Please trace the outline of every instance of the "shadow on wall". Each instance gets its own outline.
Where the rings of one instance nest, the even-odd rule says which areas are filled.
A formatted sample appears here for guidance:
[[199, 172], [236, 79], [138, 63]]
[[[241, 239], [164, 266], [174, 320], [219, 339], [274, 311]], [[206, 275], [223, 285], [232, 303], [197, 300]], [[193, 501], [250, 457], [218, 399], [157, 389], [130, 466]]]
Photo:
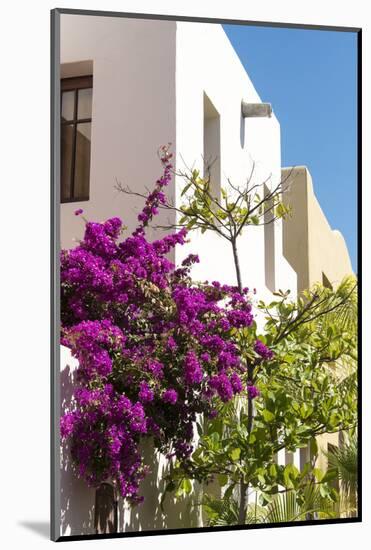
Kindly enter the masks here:
[[167, 483], [165, 479], [168, 469], [167, 463], [165, 458], [154, 450], [152, 441], [148, 440], [142, 445], [142, 450], [145, 462], [150, 468], [150, 472], [143, 481], [141, 485], [141, 493], [145, 499], [143, 503], [136, 507], [130, 509], [120, 498], [119, 507], [119, 531], [124, 532], [163, 529], [198, 527], [200, 526], [200, 508], [197, 504], [197, 500], [200, 500], [200, 486], [195, 486], [194, 497], [186, 497], [175, 500], [170, 494], [166, 495], [163, 505], [163, 511], [161, 508], [161, 499]]
[[[70, 450], [69, 445], [63, 445], [61, 452], [61, 481], [60, 485], [61, 489], [60, 501], [61, 509], [61, 535], [65, 535], [94, 534], [94, 510], [95, 490], [88, 487], [83, 479], [78, 479], [73, 470], [70, 455]], [[71, 407], [73, 401], [73, 389], [75, 385], [75, 373], [68, 364], [60, 373], [61, 389], [61, 416]]]
[[[200, 499], [200, 485], [195, 486], [195, 500], [188, 497], [176, 500], [167, 494], [163, 507], [161, 511], [161, 497], [166, 486], [165, 476], [168, 468], [166, 458], [155, 451], [151, 440], [146, 440], [142, 446], [145, 463], [150, 467], [150, 472], [143, 481], [141, 485], [141, 493], [145, 498], [144, 502], [133, 509], [120, 498], [118, 504], [118, 532], [122, 532], [189, 527], [200, 527], [201, 510], [196, 501]], [[89, 488], [84, 480], [78, 478], [74, 471], [71, 460], [69, 445], [64, 444], [61, 451], [61, 493], [60, 497], [61, 511], [61, 535], [95, 534], [94, 518], [95, 489]], [[73, 406], [73, 392], [75, 385], [75, 360], [71, 359], [70, 365], [66, 365], [60, 374], [61, 386], [61, 416]]]

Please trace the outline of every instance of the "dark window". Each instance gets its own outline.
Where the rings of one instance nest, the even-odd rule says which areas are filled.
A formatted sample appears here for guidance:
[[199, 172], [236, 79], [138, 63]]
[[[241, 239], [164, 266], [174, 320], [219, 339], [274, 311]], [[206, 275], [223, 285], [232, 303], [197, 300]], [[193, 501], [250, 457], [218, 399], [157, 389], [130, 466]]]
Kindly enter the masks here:
[[91, 75], [90, 76], [61, 79], [61, 202], [71, 202], [89, 200], [90, 163], [91, 126], [92, 114], [92, 89], [93, 79]]

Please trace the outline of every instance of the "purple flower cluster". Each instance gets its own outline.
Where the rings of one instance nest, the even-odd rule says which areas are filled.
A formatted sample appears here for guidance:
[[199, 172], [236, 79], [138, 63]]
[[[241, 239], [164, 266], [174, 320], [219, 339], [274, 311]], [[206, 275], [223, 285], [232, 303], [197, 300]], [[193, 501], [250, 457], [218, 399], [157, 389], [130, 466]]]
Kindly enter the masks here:
[[239, 375], [235, 371], [229, 376], [223, 371], [217, 375], [213, 376], [210, 380], [209, 384], [212, 389], [216, 390], [220, 398], [224, 402], [226, 402], [233, 398], [234, 395], [242, 392], [243, 388], [243, 384]]
[[162, 189], [169, 184], [171, 180], [171, 172], [172, 166], [170, 162], [173, 155], [169, 151], [169, 146], [163, 146], [160, 150], [160, 158], [164, 168], [164, 172], [161, 178], [157, 180], [155, 188], [148, 196], [146, 200], [145, 205], [142, 211], [138, 216], [138, 220], [140, 224], [136, 230], [135, 235], [143, 234], [145, 228], [154, 216], [158, 214], [158, 209], [161, 204], [165, 204], [166, 200], [166, 197]]
[[164, 402], [173, 405], [177, 402], [178, 396], [178, 394], [176, 390], [169, 388], [171, 389], [166, 390], [163, 395], [162, 398]]
[[273, 358], [274, 354], [265, 344], [258, 339], [257, 341], [256, 339], [254, 346], [254, 350], [262, 359], [266, 360], [270, 360]]
[[140, 381], [140, 388], [138, 396], [140, 401], [143, 403], [149, 402], [153, 401], [154, 397], [154, 393], [150, 388], [150, 387], [146, 381], [142, 381], [141, 383]]
[[223, 372], [211, 378], [209, 383], [210, 387], [216, 390], [219, 396], [224, 403], [232, 399], [234, 393], [233, 388], [231, 381], [227, 375]]
[[[147, 471], [139, 451], [141, 439], [153, 436], [157, 448], [164, 453], [174, 453], [179, 460], [187, 460], [192, 451], [193, 425], [198, 413], [213, 417], [220, 401], [227, 402], [246, 387], [246, 369], [241, 363], [239, 347], [231, 329], [250, 327], [253, 321], [248, 288], [241, 292], [235, 287], [217, 283], [193, 283], [189, 275], [192, 264], [200, 260], [196, 255], [190, 255], [177, 270], [167, 256], [174, 247], [186, 243], [187, 231], [183, 230], [153, 242], [147, 240], [144, 229], [165, 199], [164, 190], [171, 177], [170, 153], [163, 147], [161, 154], [164, 172], [147, 200], [139, 220], [140, 224], [132, 234], [120, 242], [122, 223], [119, 218], [111, 218], [103, 223], [87, 222], [84, 238], [76, 248], [61, 252], [61, 296], [62, 342], [78, 360], [78, 385], [75, 390], [75, 406], [61, 418], [61, 435], [71, 441], [71, 452], [79, 474], [93, 485], [112, 479], [116, 480], [122, 495], [133, 502], [139, 502], [139, 486]], [[254, 350], [261, 355], [262, 349], [257, 340]], [[252, 397], [253, 386], [246, 389]]]
[[184, 375], [186, 384], [191, 386], [192, 385], [198, 384], [202, 381], [203, 375], [202, 369], [200, 364], [194, 351], [190, 350], [187, 354], [184, 363]]
[[247, 385], [247, 391], [250, 398], [253, 399], [259, 396], [260, 394], [260, 392], [257, 387], [250, 383], [250, 384]]
[[251, 312], [251, 306], [246, 310], [233, 310], [228, 313], [228, 320], [231, 326], [237, 328], [250, 327], [253, 321], [253, 316]]
[[138, 496], [139, 484], [147, 472], [138, 448], [139, 437], [147, 433], [147, 425], [144, 409], [140, 403], [134, 403], [124, 395], [120, 395], [114, 391], [112, 385], [106, 384], [103, 389], [90, 390], [86, 388], [76, 389], [75, 396], [77, 406], [76, 410], [63, 416], [61, 420], [61, 432], [62, 438], [72, 436], [71, 447], [71, 454], [77, 466], [79, 475], [85, 478], [90, 485], [97, 485], [103, 479], [112, 478], [116, 479], [122, 496], [129, 499], [132, 503], [140, 502], [142, 498]]
[[112, 372], [112, 360], [109, 351], [120, 350], [124, 344], [125, 338], [120, 328], [114, 325], [107, 319], [102, 321], [83, 321], [70, 328], [66, 328], [62, 329], [61, 343], [71, 348], [73, 355], [78, 359], [80, 366], [78, 372], [80, 381], [88, 382], [98, 376], [106, 378]]

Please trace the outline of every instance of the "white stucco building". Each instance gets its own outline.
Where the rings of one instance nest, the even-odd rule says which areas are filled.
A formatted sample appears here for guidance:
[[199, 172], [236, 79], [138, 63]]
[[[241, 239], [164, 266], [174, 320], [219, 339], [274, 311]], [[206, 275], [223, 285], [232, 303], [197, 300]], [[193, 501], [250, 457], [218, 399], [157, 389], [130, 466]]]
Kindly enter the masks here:
[[[81, 197], [88, 200], [71, 200], [67, 186], [64, 192], [67, 199], [61, 206], [61, 247], [68, 248], [75, 246], [76, 240], [82, 237], [83, 223], [73, 212], [81, 207], [89, 220], [101, 221], [113, 216], [120, 216], [131, 231], [134, 227], [142, 204], [139, 199], [118, 192], [115, 188], [116, 181], [144, 193], [162, 173], [156, 153], [159, 146], [171, 142], [177, 168], [183, 169], [185, 164], [203, 169], [203, 158], [216, 158], [213, 176], [217, 186], [228, 178], [238, 186], [244, 183], [255, 166], [252, 184], [266, 182], [267, 187], [276, 186], [281, 177], [280, 125], [274, 113], [268, 117], [244, 118], [241, 111], [241, 102], [260, 104], [261, 100], [221, 26], [216, 24], [129, 19], [63, 14], [61, 18], [61, 79], [92, 76], [87, 86], [86, 105], [92, 97], [91, 111], [80, 117], [75, 129], [75, 136], [90, 166], [77, 170], [80, 157], [67, 166], [85, 178]], [[294, 270], [283, 256], [282, 223], [278, 221], [270, 225], [248, 228], [240, 239], [239, 246], [243, 284], [256, 289], [258, 298], [266, 299], [276, 288], [291, 289], [292, 295], [296, 296], [297, 278]], [[201, 515], [187, 504], [170, 505], [165, 515], [160, 512], [157, 487], [163, 465], [161, 461], [154, 463], [152, 475], [145, 482], [146, 503], [135, 512], [123, 508], [119, 516], [119, 530], [195, 527], [199, 525]], [[93, 515], [95, 492], [72, 475], [68, 460], [68, 453], [64, 450], [61, 484], [61, 535], [94, 534]], [[190, 243], [176, 251], [174, 260], [177, 264], [190, 252], [198, 253], [201, 261], [193, 270], [195, 279], [219, 280], [226, 283], [236, 283], [229, 243], [214, 234], [192, 232]], [[67, 406], [71, 398], [71, 382], [76, 364], [65, 347], [61, 350], [62, 408]], [[176, 178], [168, 188], [169, 195], [179, 204], [182, 181]], [[159, 223], [175, 222], [175, 213], [161, 211]], [[73, 109], [73, 94], [65, 98], [64, 110]]]

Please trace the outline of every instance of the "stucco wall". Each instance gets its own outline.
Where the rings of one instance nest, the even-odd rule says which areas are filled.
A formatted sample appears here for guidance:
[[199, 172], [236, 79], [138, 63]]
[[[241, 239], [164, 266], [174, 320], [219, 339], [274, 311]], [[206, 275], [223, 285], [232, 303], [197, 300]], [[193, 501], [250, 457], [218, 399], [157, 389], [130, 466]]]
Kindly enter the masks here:
[[284, 201], [292, 207], [292, 215], [283, 222], [283, 238], [284, 254], [296, 271], [298, 276], [298, 291], [302, 291], [317, 282], [322, 283], [322, 274], [323, 272], [334, 288], [339, 284], [343, 277], [353, 273], [349, 255], [344, 238], [340, 232], [331, 228], [323, 212], [315, 195], [311, 176], [308, 169], [304, 166], [292, 168], [286, 168], [282, 170], [283, 179], [285, 183]]
[[90, 201], [61, 204], [61, 235], [62, 247], [71, 249], [82, 236], [83, 224], [80, 218], [75, 218], [73, 211], [82, 207], [87, 218], [96, 221], [103, 220], [113, 216], [121, 216], [129, 229], [134, 229], [137, 213], [141, 210], [142, 201], [133, 197], [128, 197], [115, 190], [116, 180], [140, 192], [146, 192], [146, 187], [151, 187], [162, 171], [157, 155], [158, 146], [171, 141], [175, 147], [175, 44], [176, 22], [142, 20], [118, 18], [72, 15], [62, 14], [61, 19], [61, 70], [63, 76], [75, 76], [77, 71], [89, 71], [89, 66], [93, 68], [93, 93], [90, 182]]
[[[176, 118], [176, 159], [178, 168], [184, 170], [186, 166], [203, 169], [204, 137], [204, 93], [209, 98], [220, 116], [220, 162], [221, 184], [225, 186], [228, 178], [236, 185], [243, 186], [251, 172], [253, 162], [255, 166], [251, 185], [266, 181], [269, 188], [278, 184], [281, 177], [280, 127], [275, 115], [270, 118], [243, 119], [241, 115], [241, 100], [260, 104], [260, 98], [221, 26], [216, 24], [177, 23]], [[179, 261], [191, 251], [199, 253], [201, 263], [194, 267], [193, 274], [195, 278], [212, 280], [217, 278], [228, 283], [236, 283], [230, 245], [216, 234], [192, 232], [191, 243], [178, 251]], [[269, 298], [270, 292], [266, 285], [264, 242], [264, 227], [252, 227], [245, 230], [239, 241], [240, 258], [243, 283], [251, 289], [256, 288], [259, 298]], [[279, 221], [274, 224], [275, 287], [296, 289], [296, 274], [283, 256], [282, 247], [282, 225]], [[181, 204], [180, 192], [185, 182], [178, 178], [176, 184], [177, 202]]]
[[[135, 226], [137, 214], [143, 201], [136, 197], [124, 195], [115, 189], [116, 180], [136, 191], [144, 192], [153, 185], [161, 170], [156, 154], [158, 146], [171, 141], [177, 168], [184, 168], [183, 160], [189, 165], [203, 166], [203, 94], [207, 93], [220, 115], [221, 154], [220, 166], [222, 185], [228, 177], [238, 186], [245, 182], [254, 162], [254, 174], [251, 184], [267, 182], [268, 187], [276, 185], [281, 177], [280, 154], [280, 128], [276, 117], [244, 120], [241, 115], [241, 100], [260, 102], [259, 97], [231, 44], [220, 25], [142, 20], [88, 16], [61, 15], [61, 69], [64, 77], [93, 71], [93, 93], [90, 184], [90, 201], [61, 204], [61, 244], [63, 248], [72, 248], [83, 234], [83, 221], [72, 213], [78, 208], [83, 208], [86, 219], [102, 220], [115, 215], [122, 217], [129, 233]], [[274, 224], [274, 262], [266, 265], [264, 250], [264, 228], [251, 227], [241, 238], [239, 244], [244, 285], [257, 289], [259, 297], [268, 299], [270, 294], [265, 281], [271, 278], [276, 288], [296, 288], [296, 274], [282, 254], [282, 225], [279, 221]], [[231, 252], [228, 244], [215, 235], [192, 232], [191, 243], [178, 251], [177, 262], [190, 252], [197, 250], [202, 263], [194, 268], [195, 278], [214, 279], [218, 273], [225, 282], [235, 283]], [[175, 220], [174, 213], [162, 211], [158, 219], [158, 225], [167, 225]], [[178, 206], [182, 183], [178, 178], [175, 185]], [[168, 195], [174, 198], [174, 186], [169, 186]], [[149, 230], [149, 238], [159, 238], [158, 229], [156, 235]], [[273, 275], [265, 273], [275, 265]], [[221, 259], [224, 268], [220, 274]]]
[[[89, 71], [93, 66], [93, 97], [90, 196], [88, 203], [61, 204], [61, 227], [62, 247], [72, 247], [82, 235], [83, 222], [72, 213], [81, 206], [87, 219], [102, 220], [115, 215], [122, 217], [129, 233], [134, 227], [141, 201], [118, 193], [114, 188], [116, 178], [136, 191], [145, 192], [157, 178], [161, 167], [155, 153], [159, 145], [171, 141], [177, 168], [184, 168], [183, 162], [202, 168], [204, 129], [203, 100], [206, 92], [220, 115], [220, 172], [222, 181], [229, 177], [234, 184], [242, 186], [255, 163], [254, 177], [251, 184], [266, 182], [268, 187], [277, 185], [281, 176], [280, 155], [280, 128], [276, 117], [244, 121], [241, 116], [241, 100], [260, 102], [259, 97], [220, 25], [138, 20], [62, 15], [61, 61], [63, 76], [76, 75], [79, 70]], [[274, 233], [273, 262], [266, 262], [264, 227], [247, 229], [239, 241], [241, 265], [244, 285], [257, 289], [257, 299], [269, 299], [271, 295], [266, 283], [269, 278], [275, 288], [296, 290], [296, 274], [282, 254], [282, 223], [277, 221], [271, 229]], [[132, 510], [120, 503], [119, 510], [119, 530], [129, 530], [196, 526], [201, 524], [199, 508], [194, 508], [189, 500], [178, 503], [167, 501], [164, 515], [159, 509], [159, 490], [165, 462], [162, 456], [154, 457], [151, 448], [147, 446], [146, 457], [152, 464], [152, 472], [143, 485], [147, 501], [140, 508]], [[62, 462], [62, 534], [93, 533], [94, 491], [73, 477], [67, 449], [63, 449]], [[229, 244], [214, 234], [191, 232], [190, 243], [177, 251], [175, 259], [177, 264], [190, 252], [198, 253], [202, 262], [194, 267], [193, 276], [197, 279], [219, 280], [226, 283], [236, 283]], [[61, 364], [62, 396], [66, 407], [71, 396], [74, 370], [68, 350], [64, 349]], [[169, 187], [168, 194], [180, 203], [181, 182], [178, 177]], [[158, 223], [166, 224], [175, 220], [169, 212], [164, 212]], [[159, 234], [150, 233], [149, 238], [158, 238]], [[266, 269], [275, 270], [267, 277]]]
[[[63, 445], [61, 448], [61, 453], [60, 460], [61, 464], [60, 477], [60, 502], [61, 518], [60, 535], [90, 534], [94, 534], [94, 512], [95, 492], [93, 489], [89, 489], [84, 481], [77, 478], [73, 470], [71, 462], [69, 446]], [[73, 395], [75, 380], [75, 373], [78, 366], [77, 360], [72, 357], [69, 349], [61, 345], [60, 357], [61, 405], [61, 416], [73, 405]]]
[[[322, 210], [314, 192], [313, 183], [309, 170], [304, 166], [282, 169], [282, 177], [285, 182], [284, 200], [292, 209], [292, 215], [283, 222], [283, 249], [286, 257], [297, 272], [298, 282], [298, 293], [309, 288], [316, 283], [323, 283], [323, 273], [334, 289], [345, 276], [353, 274], [350, 258], [344, 238], [340, 232], [331, 228]], [[328, 444], [339, 445], [339, 433], [325, 434], [317, 438], [318, 447], [320, 451], [316, 466], [324, 470], [327, 468], [327, 459], [326, 455]]]

